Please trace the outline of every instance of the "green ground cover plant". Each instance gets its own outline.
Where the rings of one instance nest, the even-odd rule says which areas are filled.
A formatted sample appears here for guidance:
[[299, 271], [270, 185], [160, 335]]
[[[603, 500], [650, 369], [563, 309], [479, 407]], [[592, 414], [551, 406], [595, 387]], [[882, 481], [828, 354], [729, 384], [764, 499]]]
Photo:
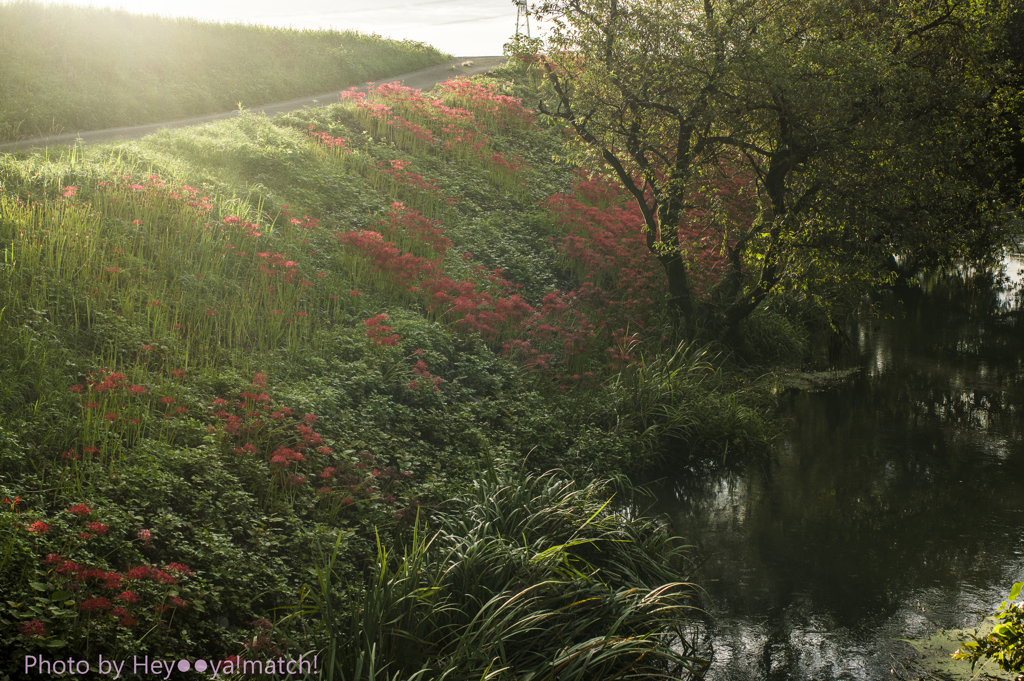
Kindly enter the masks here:
[[318, 94], [425, 68], [451, 57], [423, 44], [349, 31], [301, 30], [136, 15], [120, 10], [54, 5], [18, 0], [0, 5], [0, 143], [46, 135], [160, 122], [233, 110], [240, 105], [254, 106]]
[[389, 84], [357, 96], [345, 89], [338, 104], [271, 119], [250, 114], [197, 128], [165, 131], [135, 142], [0, 157], [0, 498], [0, 588], [1, 672], [14, 673], [25, 657], [59, 650], [94, 659], [148, 654], [239, 665], [285, 656], [316, 656], [334, 678], [580, 678], [694, 674], [703, 668], [697, 598], [684, 557], [665, 528], [612, 507], [613, 485], [588, 482], [671, 458], [679, 460], [761, 447], [767, 436], [760, 414], [743, 397], [742, 380], [722, 378], [718, 349], [681, 340], [656, 303], [660, 282], [637, 230], [639, 218], [609, 181], [555, 161], [562, 137], [539, 124], [511, 93], [529, 77], [511, 68], [495, 78], [453, 81], [428, 94]]

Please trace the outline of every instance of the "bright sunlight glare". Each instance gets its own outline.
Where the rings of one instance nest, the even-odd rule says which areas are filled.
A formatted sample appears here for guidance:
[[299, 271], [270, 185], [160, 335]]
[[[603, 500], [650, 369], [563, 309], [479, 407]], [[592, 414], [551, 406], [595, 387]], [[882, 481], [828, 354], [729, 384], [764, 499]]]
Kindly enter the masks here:
[[[270, 26], [304, 29], [356, 30], [401, 40], [423, 42], [456, 56], [477, 56], [502, 55], [503, 45], [516, 33], [517, 7], [511, 0], [381, 0], [372, 4], [359, 0], [294, 0], [283, 3], [277, 0], [99, 0], [74, 0], [67, 2], [44, 0], [54, 4], [89, 4], [95, 7], [109, 7], [139, 14], [156, 14], [169, 17], [189, 17], [205, 21], [258, 24]], [[531, 29], [536, 33], [531, 17]]]

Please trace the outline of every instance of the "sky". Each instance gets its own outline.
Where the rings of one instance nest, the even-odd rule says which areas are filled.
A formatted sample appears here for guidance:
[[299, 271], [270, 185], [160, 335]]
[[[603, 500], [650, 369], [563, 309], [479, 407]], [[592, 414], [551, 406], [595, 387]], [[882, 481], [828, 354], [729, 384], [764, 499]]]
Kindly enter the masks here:
[[[512, 0], [122, 0], [48, 0], [52, 4], [71, 4], [122, 9], [133, 13], [195, 18], [202, 20], [235, 23], [248, 23], [304, 29], [329, 28], [379, 34], [386, 37], [424, 42], [456, 56], [481, 56], [502, 55], [504, 45], [516, 32], [517, 8]], [[536, 28], [531, 17], [531, 31], [536, 37]]]

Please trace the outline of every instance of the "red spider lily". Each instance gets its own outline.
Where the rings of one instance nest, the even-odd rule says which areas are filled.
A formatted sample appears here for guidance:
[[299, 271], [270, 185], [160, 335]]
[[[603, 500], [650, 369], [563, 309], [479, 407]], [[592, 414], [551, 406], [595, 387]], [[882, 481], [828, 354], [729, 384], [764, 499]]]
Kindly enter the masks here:
[[104, 597], [98, 597], [83, 601], [79, 607], [79, 610], [83, 612], [94, 612], [98, 610], [108, 610], [113, 606], [108, 599]]
[[139, 596], [133, 592], [126, 590], [117, 596], [117, 599], [124, 601], [131, 604], [137, 603], [141, 600]]
[[75, 515], [88, 515], [92, 513], [94, 509], [90, 508], [85, 504], [78, 504], [68, 508], [67, 511], [68, 512]]
[[46, 632], [45, 626], [37, 618], [29, 621], [21, 623], [19, 627], [22, 635], [34, 638], [45, 636]]
[[49, 531], [50, 527], [46, 523], [42, 521], [34, 522], [26, 528], [28, 532], [36, 534], [44, 534]]

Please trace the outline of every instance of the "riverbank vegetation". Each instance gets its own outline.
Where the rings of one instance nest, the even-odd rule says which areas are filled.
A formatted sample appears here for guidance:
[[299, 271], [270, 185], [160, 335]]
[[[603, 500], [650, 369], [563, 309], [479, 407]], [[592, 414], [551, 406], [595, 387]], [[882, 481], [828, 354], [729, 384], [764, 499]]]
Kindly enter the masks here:
[[249, 107], [319, 94], [425, 68], [442, 62], [449, 56], [421, 43], [395, 41], [350, 31], [300, 30], [135, 15], [124, 11], [17, 0], [0, 5], [0, 143], [48, 135], [161, 122], [234, 110], [241, 104]]
[[[665, 456], [676, 462], [764, 448], [768, 431], [742, 380], [721, 373], [720, 347], [681, 338], [659, 304], [661, 281], [638, 232], [638, 215], [611, 182], [554, 160], [563, 141], [504, 91], [525, 75], [512, 70], [498, 80], [452, 81], [427, 94], [392, 84], [343, 94], [338, 104], [270, 119], [254, 115], [118, 144], [20, 154], [0, 159], [3, 265], [0, 379], [4, 606], [0, 632], [9, 665], [59, 650], [98, 660], [145, 654], [209, 660], [261, 660], [307, 653], [345, 677], [479, 675], [505, 669], [573, 678], [640, 669], [697, 673], [706, 656], [688, 555], [664, 524], [640, 521], [613, 501], [618, 484], [589, 482], [647, 466]], [[757, 318], [770, 335], [783, 317], [767, 309]]]

